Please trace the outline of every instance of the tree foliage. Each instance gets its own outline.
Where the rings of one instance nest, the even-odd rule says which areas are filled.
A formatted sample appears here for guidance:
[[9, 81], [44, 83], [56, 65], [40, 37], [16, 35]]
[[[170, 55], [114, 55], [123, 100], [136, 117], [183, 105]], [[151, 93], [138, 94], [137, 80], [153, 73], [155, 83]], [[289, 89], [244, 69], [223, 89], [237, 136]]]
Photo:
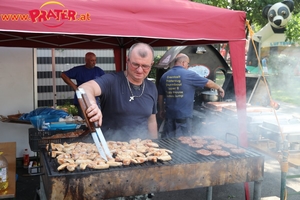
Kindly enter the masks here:
[[[192, 1], [205, 4], [223, 8], [228, 8], [226, 9], [245, 11], [246, 13], [246, 19], [251, 23], [252, 27], [256, 27], [254, 31], [256, 32], [266, 24], [268, 23], [267, 19], [262, 16], [262, 11], [265, 6], [269, 4], [274, 4], [282, 1], [276, 0], [228, 0], [230, 1], [224, 0], [192, 0]], [[294, 0], [294, 1], [295, 6], [294, 13], [298, 13], [300, 12], [299, 7], [300, 9], [300, 0]], [[300, 35], [300, 31], [298, 31], [299, 33]]]
[[295, 15], [294, 14], [291, 20], [287, 24], [285, 33], [286, 35], [287, 41], [298, 42], [299, 44], [300, 38], [300, 13], [299, 13]]

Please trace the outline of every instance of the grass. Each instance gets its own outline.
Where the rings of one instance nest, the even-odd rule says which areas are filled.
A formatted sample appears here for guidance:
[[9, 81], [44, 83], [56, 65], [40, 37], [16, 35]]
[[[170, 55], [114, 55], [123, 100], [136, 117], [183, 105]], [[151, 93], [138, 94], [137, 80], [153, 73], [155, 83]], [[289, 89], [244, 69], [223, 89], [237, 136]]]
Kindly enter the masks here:
[[300, 76], [292, 76], [285, 78], [277, 76], [269, 76], [267, 79], [270, 85], [270, 88], [272, 97], [275, 101], [279, 101], [289, 103], [298, 106], [300, 106]]
[[[290, 75], [285, 74], [287, 75], [280, 75], [282, 76], [276, 75], [271, 75], [266, 77], [267, 81], [268, 81], [271, 93], [272, 99], [276, 101], [283, 102], [295, 105], [300, 107], [300, 76]], [[216, 82], [217, 84], [221, 85], [223, 84], [225, 80], [225, 76], [221, 73], [217, 73], [216, 78]]]
[[287, 90], [281, 89], [277, 89], [279, 90], [274, 90], [272, 91], [272, 95], [273, 99], [284, 102], [293, 104], [299, 106], [300, 106], [300, 96], [296, 96], [298, 92], [299, 95], [300, 93], [300, 89], [296, 89], [299, 91], [295, 91], [295, 94], [294, 95], [290, 94], [290, 92], [285, 91]]

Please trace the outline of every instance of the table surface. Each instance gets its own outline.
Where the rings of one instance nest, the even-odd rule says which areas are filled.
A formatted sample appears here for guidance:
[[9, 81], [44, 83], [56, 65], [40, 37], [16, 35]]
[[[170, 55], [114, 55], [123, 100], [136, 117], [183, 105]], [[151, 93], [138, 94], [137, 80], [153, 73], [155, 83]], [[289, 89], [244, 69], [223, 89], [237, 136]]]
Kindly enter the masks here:
[[3, 191], [0, 192], [0, 199], [9, 198], [13, 198], [15, 197], [16, 189], [16, 148], [16, 142], [8, 142], [4, 143], [0, 143], [0, 151], [2, 151], [4, 156], [8, 162], [8, 176], [9, 184], [7, 189]]
[[[249, 146], [255, 149], [256, 149], [261, 152], [265, 153], [270, 156], [276, 159], [278, 159], [278, 156], [282, 156], [280, 155], [282, 154], [277, 151], [273, 151], [269, 149], [268, 150], [268, 146], [267, 142], [269, 141], [260, 141], [262, 142], [256, 141], [258, 142], [250, 142]], [[288, 161], [289, 167], [300, 168], [300, 152], [295, 152], [297, 153], [289, 153]]]

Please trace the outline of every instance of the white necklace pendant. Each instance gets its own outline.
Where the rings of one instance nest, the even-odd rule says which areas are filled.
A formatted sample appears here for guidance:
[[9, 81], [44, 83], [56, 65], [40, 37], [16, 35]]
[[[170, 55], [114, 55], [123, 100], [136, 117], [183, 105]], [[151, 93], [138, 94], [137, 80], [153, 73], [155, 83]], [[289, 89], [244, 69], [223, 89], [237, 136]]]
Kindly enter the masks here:
[[130, 100], [130, 102], [134, 100], [134, 96], [130, 96], [129, 102]]

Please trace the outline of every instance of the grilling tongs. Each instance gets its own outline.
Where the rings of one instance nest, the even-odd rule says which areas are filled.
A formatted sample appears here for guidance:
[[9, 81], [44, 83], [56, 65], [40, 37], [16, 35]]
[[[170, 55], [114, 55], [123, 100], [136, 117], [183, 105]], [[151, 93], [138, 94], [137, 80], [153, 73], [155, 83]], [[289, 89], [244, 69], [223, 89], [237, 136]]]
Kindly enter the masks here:
[[86, 109], [91, 105], [87, 96], [83, 88], [79, 88], [76, 90], [76, 94], [79, 103], [84, 115], [86, 123], [90, 131], [94, 142], [102, 158], [108, 161], [107, 157], [110, 157], [111, 159], [111, 154], [106, 141], [100, 128], [96, 122], [94, 123], [90, 122], [86, 114]]

